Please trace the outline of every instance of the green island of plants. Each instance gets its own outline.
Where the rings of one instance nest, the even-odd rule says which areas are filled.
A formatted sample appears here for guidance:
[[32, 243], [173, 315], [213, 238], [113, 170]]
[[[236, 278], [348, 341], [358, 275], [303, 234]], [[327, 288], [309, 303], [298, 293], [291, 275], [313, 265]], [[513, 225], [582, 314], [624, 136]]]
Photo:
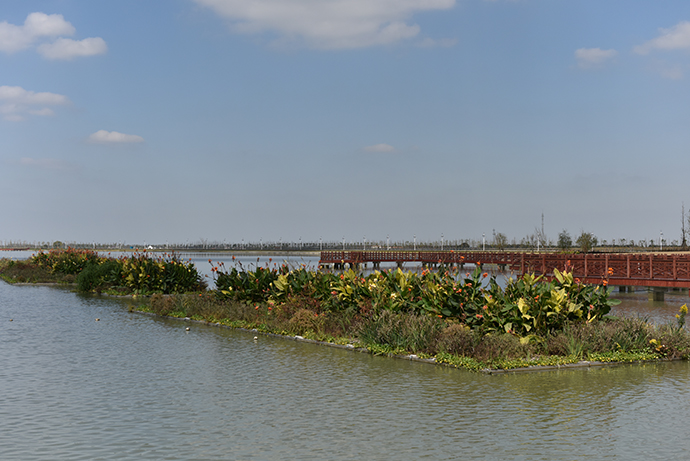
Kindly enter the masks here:
[[9, 282], [75, 282], [79, 291], [87, 292], [149, 295], [138, 309], [164, 316], [186, 318], [240, 328], [353, 346], [380, 355], [414, 355], [448, 365], [473, 370], [502, 369], [573, 364], [584, 361], [609, 362], [629, 362], [668, 359], [687, 359], [690, 352], [690, 337], [684, 328], [687, 306], [682, 306], [675, 322], [664, 325], [653, 325], [641, 318], [609, 317], [610, 307], [618, 302], [610, 299], [606, 287], [582, 284], [569, 273], [556, 271], [552, 282], [529, 274], [510, 280], [504, 289], [494, 279], [478, 269], [471, 273], [460, 273], [457, 268], [441, 267], [437, 271], [407, 272], [401, 270], [375, 271], [367, 275], [350, 270], [342, 272], [324, 272], [305, 267], [292, 268], [275, 264], [245, 268], [239, 263], [227, 270], [222, 263], [211, 267], [215, 288], [206, 291], [205, 283], [191, 261], [183, 261], [174, 255], [154, 256], [145, 252], [115, 259], [86, 250], [70, 249], [37, 254], [27, 261], [0, 260], [0, 276]]
[[96, 251], [69, 248], [65, 250], [40, 251], [24, 262], [6, 259], [0, 260], [0, 277], [10, 283], [43, 283], [76, 284], [77, 291], [117, 294], [185, 293], [205, 290], [207, 285], [192, 262], [180, 259], [176, 254], [153, 255], [144, 251], [117, 258], [99, 255]]

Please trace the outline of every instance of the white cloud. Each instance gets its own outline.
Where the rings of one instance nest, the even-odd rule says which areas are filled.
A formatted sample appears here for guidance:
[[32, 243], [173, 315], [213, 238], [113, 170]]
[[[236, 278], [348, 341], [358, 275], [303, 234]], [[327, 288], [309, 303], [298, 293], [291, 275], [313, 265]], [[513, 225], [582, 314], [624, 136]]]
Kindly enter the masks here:
[[44, 92], [37, 93], [32, 91], [28, 91], [18, 86], [0, 86], [0, 113], [5, 121], [24, 121], [28, 115], [45, 116], [50, 116], [54, 115], [54, 111], [49, 106], [62, 106], [69, 105], [70, 101], [66, 96], [54, 93]]
[[690, 49], [690, 22], [684, 21], [668, 29], [660, 28], [660, 36], [633, 48], [634, 52], [641, 55], [646, 55], [655, 50], [667, 50]]
[[103, 54], [107, 52], [107, 46], [105, 41], [99, 37], [92, 37], [79, 41], [66, 38], [58, 38], [55, 42], [42, 44], [38, 48], [38, 53], [49, 59], [58, 60], [70, 60], [76, 57], [83, 57]]
[[232, 28], [235, 32], [245, 34], [257, 34], [267, 32], [277, 34], [280, 38], [277, 42], [292, 42], [303, 43], [312, 48], [323, 49], [349, 49], [390, 44], [415, 37], [420, 33], [420, 26], [406, 23], [416, 12], [449, 9], [455, 5], [455, 0], [253, 0], [193, 0], [198, 4], [208, 7], [229, 20]]
[[615, 57], [618, 53], [615, 49], [604, 50], [597, 48], [580, 48], [575, 51], [575, 57], [580, 68], [589, 68], [598, 66]]
[[392, 146], [384, 143], [380, 143], [380, 144], [373, 145], [365, 147], [364, 146], [364, 151], [371, 152], [383, 153], [388, 152], [395, 152], [395, 148]]
[[59, 14], [48, 15], [40, 12], [29, 13], [24, 24], [24, 28], [26, 32], [33, 36], [52, 36], [73, 35], [76, 31], [72, 24], [67, 21], [65, 21], [63, 16]]
[[29, 48], [48, 38], [57, 38], [54, 42], [45, 42], [38, 45], [38, 53], [49, 59], [71, 59], [75, 57], [96, 55], [106, 53], [107, 47], [104, 40], [99, 37], [88, 38], [80, 41], [64, 38], [64, 36], [73, 36], [76, 32], [75, 28], [59, 14], [48, 15], [41, 12], [35, 12], [29, 14], [22, 26], [11, 24], [5, 21], [0, 24], [0, 51], [11, 53]]
[[115, 131], [109, 132], [105, 130], [99, 130], [89, 136], [88, 140], [93, 143], [139, 143], [144, 142], [144, 138], [140, 136], [120, 133]]
[[19, 26], [7, 23], [6, 21], [0, 23], [0, 51], [13, 52], [28, 48], [36, 41], [43, 37], [71, 36], [75, 33], [75, 29], [69, 22], [65, 21], [62, 15], [57, 14], [49, 15], [39, 12], [35, 12], [28, 15], [23, 26]]

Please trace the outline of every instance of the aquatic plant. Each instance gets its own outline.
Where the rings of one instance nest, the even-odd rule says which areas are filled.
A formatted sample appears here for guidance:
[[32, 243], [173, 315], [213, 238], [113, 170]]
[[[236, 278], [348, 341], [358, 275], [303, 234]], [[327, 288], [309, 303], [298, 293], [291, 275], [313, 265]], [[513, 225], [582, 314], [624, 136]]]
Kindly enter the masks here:
[[48, 269], [54, 273], [61, 274], [71, 274], [76, 275], [86, 268], [87, 265], [100, 263], [104, 259], [97, 252], [86, 249], [76, 249], [70, 247], [66, 249], [54, 249], [46, 252], [40, 251], [30, 258], [30, 262], [40, 267]]
[[678, 314], [676, 314], [678, 329], [680, 329], [684, 328], [686, 315], [688, 314], [688, 308], [687, 304], [683, 304], [680, 308]]
[[314, 299], [319, 301], [320, 311], [337, 312], [347, 310], [371, 310], [371, 316], [385, 311], [434, 316], [445, 319], [454, 319], [472, 330], [479, 330], [485, 333], [507, 333], [522, 337], [536, 333], [545, 334], [550, 331], [562, 329], [566, 323], [581, 321], [592, 322], [603, 317], [617, 301], [608, 299], [608, 292], [604, 287], [585, 285], [573, 279], [570, 273], [555, 271], [554, 281], [546, 281], [529, 273], [509, 282], [504, 291], [493, 278], [477, 269], [461, 278], [456, 269], [441, 267], [438, 271], [406, 272], [401, 270], [375, 271], [366, 276], [351, 269], [338, 274], [300, 268], [290, 271], [285, 265], [278, 269], [259, 266], [253, 269], [233, 268], [229, 271], [221, 265], [212, 268], [215, 274], [216, 292], [219, 299], [232, 299], [240, 301], [263, 302], [279, 305], [293, 299]]

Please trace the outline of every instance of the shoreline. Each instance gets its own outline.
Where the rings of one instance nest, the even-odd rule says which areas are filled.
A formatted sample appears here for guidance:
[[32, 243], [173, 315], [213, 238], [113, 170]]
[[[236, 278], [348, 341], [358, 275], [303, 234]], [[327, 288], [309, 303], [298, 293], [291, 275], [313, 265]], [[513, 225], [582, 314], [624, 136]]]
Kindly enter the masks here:
[[[133, 308], [130, 312], [166, 319], [171, 319], [199, 324], [203, 325], [242, 331], [277, 338], [341, 349], [349, 351], [402, 360], [407, 360], [431, 365], [442, 366], [472, 372], [473, 370], [449, 363], [438, 361], [435, 357], [429, 358], [421, 357], [415, 354], [376, 354], [365, 347], [358, 347], [352, 344], [340, 344], [310, 339], [299, 335], [284, 335], [228, 325], [217, 322], [213, 322], [202, 320], [197, 320], [187, 317], [166, 316]], [[658, 358], [653, 360], [613, 361], [606, 362], [582, 360], [578, 362], [552, 365], [537, 365], [525, 367], [498, 369], [488, 368], [477, 370], [483, 374], [492, 375], [515, 373], [527, 373], [612, 366], [682, 361], [684, 359], [666, 359]]]

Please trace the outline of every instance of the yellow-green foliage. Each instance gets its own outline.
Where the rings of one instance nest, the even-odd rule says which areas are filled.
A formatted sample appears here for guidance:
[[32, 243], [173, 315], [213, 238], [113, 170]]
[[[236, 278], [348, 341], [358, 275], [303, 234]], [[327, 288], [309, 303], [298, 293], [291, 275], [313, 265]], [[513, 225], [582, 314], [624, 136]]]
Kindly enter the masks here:
[[463, 278], [456, 270], [442, 267], [438, 271], [406, 272], [400, 270], [376, 271], [366, 276], [352, 270], [336, 273], [309, 270], [303, 267], [291, 271], [284, 266], [279, 269], [259, 267], [253, 270], [233, 269], [229, 271], [215, 269], [217, 294], [222, 298], [279, 304], [291, 298], [310, 298], [318, 301], [321, 310], [334, 312], [366, 306], [376, 313], [385, 311], [431, 315], [437, 317], [455, 319], [473, 330], [514, 334], [520, 337], [562, 328], [567, 322], [596, 320], [608, 313], [612, 304], [604, 287], [587, 286], [574, 280], [571, 274], [555, 271], [555, 281], [548, 282], [529, 274], [510, 282], [504, 291], [487, 273], [476, 270]]
[[40, 267], [48, 269], [54, 273], [63, 274], [79, 274], [88, 264], [99, 264], [104, 258], [98, 255], [98, 253], [90, 250], [69, 248], [65, 250], [51, 250], [47, 252], [41, 251], [31, 257], [30, 261]]

